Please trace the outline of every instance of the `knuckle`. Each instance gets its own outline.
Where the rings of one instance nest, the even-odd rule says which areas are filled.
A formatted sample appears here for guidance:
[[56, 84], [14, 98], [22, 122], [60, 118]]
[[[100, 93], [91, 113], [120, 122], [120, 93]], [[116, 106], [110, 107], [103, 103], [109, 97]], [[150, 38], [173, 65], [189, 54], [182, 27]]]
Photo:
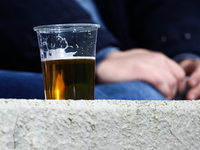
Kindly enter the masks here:
[[153, 59], [161, 61], [165, 60], [165, 55], [163, 53], [159, 52], [155, 52], [151, 55], [153, 55]]
[[173, 80], [170, 80], [168, 84], [169, 84], [170, 89], [173, 89], [177, 87], [177, 80], [175, 79], [171, 79]]
[[185, 81], [186, 75], [185, 71], [180, 77], [181, 82], [182, 81]]
[[165, 55], [161, 52], [155, 52], [155, 54], [159, 57], [164, 57]]
[[177, 80], [179, 81], [177, 82], [185, 82], [186, 74], [183, 70], [182, 72], [179, 72]]
[[160, 87], [163, 83], [163, 82], [159, 77], [155, 77], [154, 79], [153, 77], [153, 83], [158, 86]]

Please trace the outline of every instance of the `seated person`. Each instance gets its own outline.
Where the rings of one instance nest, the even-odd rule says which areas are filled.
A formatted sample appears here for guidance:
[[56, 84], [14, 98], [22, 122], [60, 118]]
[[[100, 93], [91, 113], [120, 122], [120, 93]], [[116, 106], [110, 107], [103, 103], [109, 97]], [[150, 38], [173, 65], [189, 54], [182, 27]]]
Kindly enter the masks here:
[[[200, 82], [198, 76], [200, 74], [199, 63], [196, 59], [199, 55], [198, 44], [195, 40], [190, 40], [186, 34], [184, 41], [171, 39], [168, 43], [165, 36], [161, 36], [161, 43], [156, 41], [156, 35], [162, 35], [162, 31], [174, 35], [168, 31], [172, 30], [173, 22], [170, 22], [169, 29], [163, 30], [167, 27], [162, 23], [163, 19], [159, 16], [154, 14], [161, 13], [163, 9], [166, 9], [166, 5], [158, 5], [153, 1], [146, 4], [145, 6], [156, 6], [155, 11], [150, 10], [150, 12], [144, 13], [150, 8], [144, 7], [145, 10], [141, 9], [136, 17], [134, 13], [124, 14], [128, 9], [123, 8], [126, 1], [116, 1], [119, 11], [110, 9], [114, 3], [110, 0], [105, 10], [112, 12], [106, 17], [117, 18], [113, 21], [107, 22], [105, 16], [102, 12], [102, 5], [107, 2], [95, 0], [99, 10], [106, 25], [106, 27], [99, 30], [97, 46], [97, 68], [96, 72], [97, 80], [97, 84], [95, 87], [95, 99], [107, 99], [154, 100], [173, 99], [176, 94], [183, 91], [186, 85], [185, 80], [186, 75], [190, 75], [188, 83], [190, 88], [186, 95], [186, 99], [198, 99], [200, 94]], [[89, 13], [81, 4], [71, 0], [67, 2], [63, 0], [57, 1], [49, 1], [45, 3], [44, 1], [16, 2], [6, 2], [1, 5], [2, 9], [1, 18], [1, 38], [2, 52], [0, 69], [3, 69], [0, 73], [1, 78], [0, 85], [1, 88], [0, 97], [5, 98], [35, 98], [44, 99], [43, 92], [43, 85], [39, 52], [36, 34], [33, 30], [34, 26], [47, 24], [70, 23], [96, 23], [96, 21], [90, 17]], [[192, 17], [197, 23], [199, 21], [194, 12], [189, 16], [181, 16], [177, 22], [189, 19], [186, 17]], [[138, 11], [142, 7], [139, 1], [135, 6], [134, 11]], [[187, 30], [193, 31], [194, 27], [198, 32], [199, 26], [192, 27], [188, 25]], [[169, 18], [165, 22], [171, 21], [173, 17], [171, 13], [165, 13]], [[171, 11], [180, 11], [186, 7], [182, 6], [180, 9]], [[133, 16], [136, 22], [130, 22]], [[176, 63], [172, 58], [176, 59], [180, 64]], [[118, 11], [121, 15], [114, 14]], [[130, 18], [124, 21], [125, 17]], [[157, 50], [152, 52], [150, 49]], [[149, 18], [153, 18], [151, 22]], [[186, 22], [183, 26], [187, 26]], [[128, 33], [134, 33], [131, 35]]]

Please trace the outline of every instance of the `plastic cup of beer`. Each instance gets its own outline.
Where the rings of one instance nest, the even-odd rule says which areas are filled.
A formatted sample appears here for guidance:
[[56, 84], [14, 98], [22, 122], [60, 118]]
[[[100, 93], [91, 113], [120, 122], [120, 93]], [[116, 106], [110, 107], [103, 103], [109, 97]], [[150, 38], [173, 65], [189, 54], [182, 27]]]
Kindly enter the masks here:
[[97, 24], [58, 24], [54, 25], [45, 25], [34, 27], [34, 31], [36, 31], [37, 35], [40, 53], [42, 67], [44, 86], [45, 99], [66, 100], [70, 99], [75, 100], [93, 100], [94, 98], [95, 67], [96, 45], [98, 28], [101, 27]]

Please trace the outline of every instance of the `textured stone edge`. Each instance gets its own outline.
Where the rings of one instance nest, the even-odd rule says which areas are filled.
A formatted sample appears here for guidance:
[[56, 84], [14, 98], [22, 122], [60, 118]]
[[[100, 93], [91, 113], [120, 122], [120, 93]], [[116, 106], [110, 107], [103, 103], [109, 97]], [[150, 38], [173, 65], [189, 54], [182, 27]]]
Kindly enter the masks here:
[[[134, 149], [198, 149], [200, 145], [199, 143], [200, 137], [200, 101], [148, 101], [106, 100], [84, 101], [85, 100], [75, 101], [71, 100], [65, 101], [45, 100], [27, 100], [5, 99], [0, 99], [0, 111], [1, 117], [0, 121], [1, 131], [0, 149], [8, 150], [17, 149], [50, 149], [60, 149], [58, 150], [70, 149]], [[66, 128], [67, 132], [63, 133]], [[41, 130], [41, 133], [36, 131]]]

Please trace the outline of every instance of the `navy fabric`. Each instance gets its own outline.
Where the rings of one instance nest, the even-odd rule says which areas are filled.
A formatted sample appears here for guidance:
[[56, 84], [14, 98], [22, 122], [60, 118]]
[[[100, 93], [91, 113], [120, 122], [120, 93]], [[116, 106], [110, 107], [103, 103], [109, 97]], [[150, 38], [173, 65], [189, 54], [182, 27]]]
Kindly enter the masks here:
[[111, 83], [107, 84], [99, 84], [95, 86], [95, 99], [107, 99], [124, 100], [168, 100], [154, 88], [150, 85], [144, 82], [140, 81], [130, 81], [128, 82]]
[[168, 56], [172, 58], [182, 53], [192, 53], [198, 55], [200, 55], [200, 1], [198, 0], [133, 0], [94, 0], [96, 3], [100, 12], [102, 18], [104, 22], [107, 27], [120, 42], [120, 49], [124, 50], [136, 47], [140, 47], [162, 52]]
[[[39, 99], [44, 100], [44, 90], [42, 73], [19, 72], [15, 71], [11, 71], [1, 70], [0, 73], [0, 98], [7, 98], [28, 99]], [[164, 97], [150, 85], [146, 83], [137, 81], [132, 81], [134, 82], [122, 82], [118, 83], [104, 84], [96, 85], [95, 88], [95, 99], [111, 99], [122, 100], [120, 99], [127, 100], [166, 100], [166, 98]]]
[[[79, 5], [73, 0], [37, 0], [31, 1], [21, 0], [17, 0], [13, 1], [9, 0], [4, 2], [0, 6], [0, 36], [1, 51], [0, 60], [0, 98], [24, 98], [31, 99], [33, 98], [44, 99], [44, 92], [43, 81], [41, 71], [41, 64], [39, 51], [36, 33], [32, 30], [34, 26], [50, 24], [71, 23], [94, 23], [89, 14]], [[107, 46], [117, 46], [117, 41], [113, 35], [106, 31], [99, 29], [97, 47], [97, 51]]]
[[[1, 3], [0, 8], [0, 43], [1, 47], [0, 64], [0, 69], [9, 70], [23, 71], [36, 72], [41, 72], [41, 68], [40, 57], [37, 39], [36, 32], [32, 31], [34, 26], [50, 24], [71, 23], [94, 23], [89, 14], [79, 5], [73, 0], [12, 0], [8, 0]], [[113, 45], [117, 45], [115, 38], [109, 32], [99, 29], [97, 47], [97, 51], [107, 46]]]
[[34, 98], [40, 99], [44, 99], [44, 93], [43, 78], [42, 73], [23, 72], [15, 71], [0, 70], [0, 98], [9, 98], [28, 99], [36, 99]]

